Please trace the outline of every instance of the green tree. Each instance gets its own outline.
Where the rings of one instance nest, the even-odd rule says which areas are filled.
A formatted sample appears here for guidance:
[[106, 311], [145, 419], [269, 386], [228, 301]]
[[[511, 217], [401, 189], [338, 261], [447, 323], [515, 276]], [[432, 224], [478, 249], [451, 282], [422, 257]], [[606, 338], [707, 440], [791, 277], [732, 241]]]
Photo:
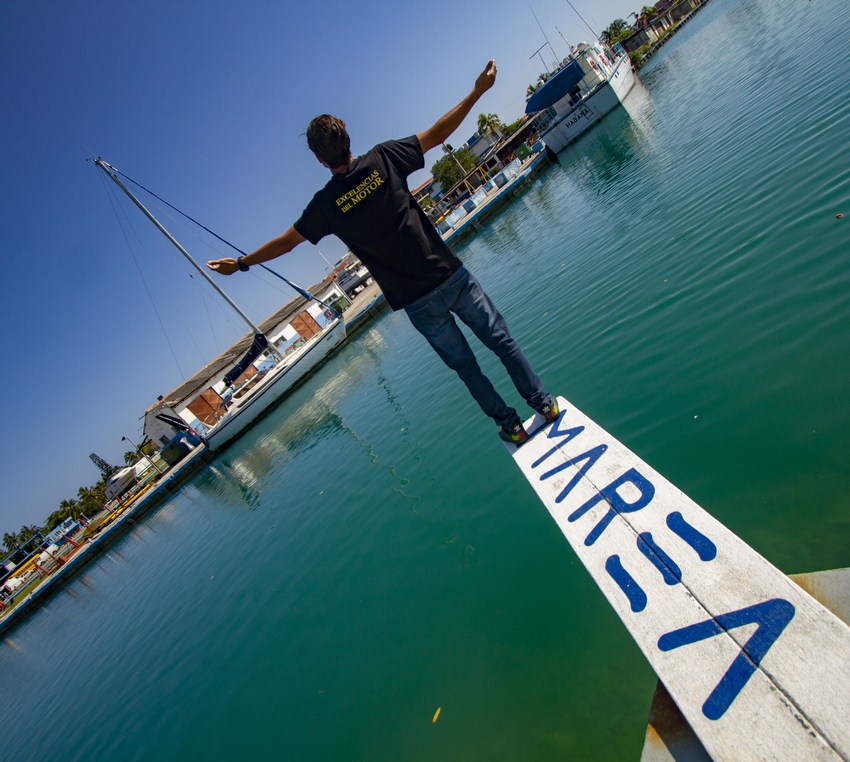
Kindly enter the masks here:
[[419, 200], [420, 207], [425, 211], [432, 209], [435, 205], [434, 199], [430, 196], [425, 196]]
[[443, 191], [448, 191], [462, 179], [465, 175], [475, 167], [477, 158], [471, 150], [465, 147], [441, 157], [431, 168], [435, 181], [439, 182]]
[[131, 450], [124, 453], [124, 463], [128, 466], [133, 465], [139, 461], [142, 456], [139, 452], [135, 450]]
[[124, 461], [126, 465], [133, 465], [141, 459], [142, 455], [140, 455], [139, 450], [146, 456], [151, 457], [156, 453], [157, 448], [153, 441], [146, 436], [137, 450], [135, 449], [124, 453]]
[[538, 76], [537, 82], [528, 86], [526, 93], [526, 102], [530, 99], [533, 94], [550, 78], [550, 75], [546, 73], [543, 73]]
[[644, 6], [641, 10], [638, 17], [642, 22], [646, 23], [650, 19], [657, 15], [658, 11], [654, 6]]
[[96, 485], [92, 487], [81, 487], [78, 491], [79, 504], [83, 513], [88, 516], [92, 516], [101, 510], [105, 495], [105, 486]]
[[119, 470], [117, 466], [113, 466], [95, 453], [91, 453], [89, 456], [91, 460], [101, 473], [102, 478], [106, 479], [118, 470]]
[[527, 117], [523, 115], [513, 122], [509, 124], [502, 126], [503, 134], [507, 137], [514, 133], [525, 121]]
[[624, 19], [616, 19], [609, 24], [609, 26], [601, 33], [600, 37], [607, 45], [612, 45], [629, 36], [633, 30]]
[[502, 131], [503, 127], [498, 115], [492, 113], [488, 114], [480, 113], [478, 117], [477, 126], [479, 134], [485, 135], [489, 132], [494, 132], [499, 137], [503, 136]]
[[3, 537], [3, 543], [5, 548], [8, 553], [14, 550], [19, 547], [20, 543], [18, 535], [14, 532], [10, 533], [6, 532]]
[[42, 528], [36, 525], [23, 525], [17, 535], [19, 544], [23, 544], [36, 535], [41, 533]]
[[56, 528], [58, 526], [68, 517], [66, 512], [61, 508], [49, 514], [45, 522], [45, 529], [49, 532]]
[[83, 506], [77, 499], [71, 499], [61, 500], [59, 508], [48, 516], [45, 525], [46, 530], [51, 531], [67, 519], [70, 518], [77, 520], [84, 514]]

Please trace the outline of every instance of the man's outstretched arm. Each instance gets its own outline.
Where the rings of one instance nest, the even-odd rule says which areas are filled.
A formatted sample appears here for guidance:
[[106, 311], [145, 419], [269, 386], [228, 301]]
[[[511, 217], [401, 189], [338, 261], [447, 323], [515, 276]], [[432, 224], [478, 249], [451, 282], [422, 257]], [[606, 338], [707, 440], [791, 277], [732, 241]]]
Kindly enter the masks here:
[[456, 130], [475, 104], [485, 92], [493, 86], [497, 72], [495, 60], [490, 60], [485, 68], [476, 80], [472, 91], [456, 106], [444, 115], [430, 128], [417, 134], [423, 153], [442, 143]]
[[[255, 251], [242, 257], [243, 264], [250, 266], [271, 260], [287, 253], [299, 244], [306, 240], [294, 227], [290, 227], [285, 233], [262, 246]], [[229, 275], [238, 270], [237, 258], [224, 258], [220, 259], [207, 261], [207, 266], [212, 270], [220, 274]]]

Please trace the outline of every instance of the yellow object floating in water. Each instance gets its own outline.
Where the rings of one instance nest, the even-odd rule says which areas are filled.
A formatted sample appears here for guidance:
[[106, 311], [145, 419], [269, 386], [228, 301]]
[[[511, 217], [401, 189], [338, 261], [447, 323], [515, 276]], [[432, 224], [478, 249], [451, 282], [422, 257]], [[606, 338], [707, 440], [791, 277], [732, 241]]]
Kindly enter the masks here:
[[436, 722], [438, 719], [440, 715], [441, 709], [439, 706], [435, 713], [432, 720], [432, 724]]

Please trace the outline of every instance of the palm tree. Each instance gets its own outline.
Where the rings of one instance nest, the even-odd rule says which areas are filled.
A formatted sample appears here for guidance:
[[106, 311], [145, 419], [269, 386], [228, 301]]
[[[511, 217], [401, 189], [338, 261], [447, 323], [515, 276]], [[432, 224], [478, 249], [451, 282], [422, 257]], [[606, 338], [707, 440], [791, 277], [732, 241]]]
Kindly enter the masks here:
[[124, 452], [124, 461], [126, 466], [134, 465], [136, 463], [142, 458], [142, 454], [135, 450]]
[[531, 97], [551, 76], [547, 73], [541, 73], [538, 78], [536, 83], [528, 86], [526, 93], [526, 103]]
[[488, 114], [480, 113], [478, 117], [477, 127], [479, 132], [484, 135], [488, 132], [494, 132], [499, 137], [503, 137], [502, 130], [502, 124], [498, 116], [498, 115], [492, 113]]
[[14, 550], [19, 546], [20, 542], [17, 534], [13, 532], [11, 533], [5, 533], [3, 537], [3, 543], [5, 548], [8, 553]]
[[623, 39], [631, 34], [631, 28], [625, 20], [621, 19], [616, 19], [609, 24], [608, 28], [601, 33], [600, 38], [607, 44], [611, 45]]
[[49, 532], [56, 528], [58, 526], [68, 517], [66, 511], [60, 508], [50, 514], [45, 521], [45, 529]]
[[76, 520], [83, 514], [83, 506], [75, 499], [72, 498], [68, 500], [62, 500], [60, 503], [60, 510], [65, 513], [66, 518], [70, 517]]
[[105, 496], [103, 488], [99, 489], [97, 484], [93, 487], [81, 487], [78, 491], [79, 503], [83, 512], [87, 515], [93, 515], [100, 511]]
[[638, 17], [642, 23], [646, 23], [650, 19], [657, 15], [658, 11], [654, 6], [644, 6], [641, 11]]
[[37, 535], [41, 535], [41, 528], [37, 525], [23, 525], [17, 536], [19, 544], [24, 544], [33, 537]]

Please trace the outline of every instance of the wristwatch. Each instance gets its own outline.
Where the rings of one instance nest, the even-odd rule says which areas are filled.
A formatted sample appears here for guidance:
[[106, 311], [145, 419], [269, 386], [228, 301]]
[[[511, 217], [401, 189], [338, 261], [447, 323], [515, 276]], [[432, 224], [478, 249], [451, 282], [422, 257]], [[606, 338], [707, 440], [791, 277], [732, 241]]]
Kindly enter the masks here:
[[249, 266], [243, 262], [243, 257], [241, 256], [237, 258], [237, 267], [239, 271], [246, 272], [249, 270]]

